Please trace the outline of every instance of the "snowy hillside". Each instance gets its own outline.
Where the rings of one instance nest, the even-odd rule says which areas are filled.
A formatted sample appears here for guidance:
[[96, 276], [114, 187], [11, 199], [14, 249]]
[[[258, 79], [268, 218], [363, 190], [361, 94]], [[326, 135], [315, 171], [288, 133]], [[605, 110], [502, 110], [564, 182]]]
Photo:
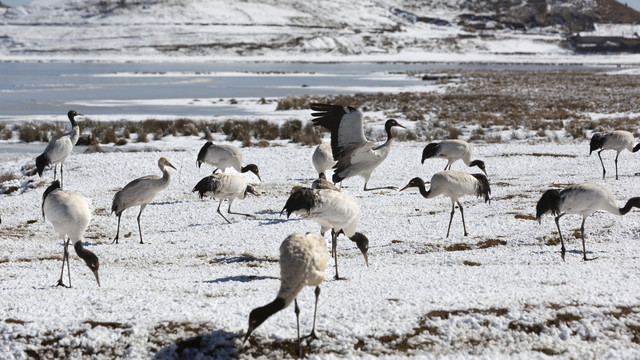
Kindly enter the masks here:
[[[547, 19], [579, 18], [595, 6], [595, 1], [558, 2], [540, 10], [524, 2], [503, 9], [492, 3], [488, 5], [479, 1], [443, 0], [425, 3], [404, 0], [354, 1], [345, 0], [310, 2], [287, 0], [210, 1], [200, 0], [132, 1], [97, 1], [37, 0], [29, 5], [0, 11], [0, 60], [40, 60], [45, 59], [106, 61], [110, 60], [129, 61], [169, 58], [182, 60], [186, 57], [203, 61], [221, 61], [240, 58], [250, 58], [256, 60], [343, 61], [356, 58], [362, 60], [400, 60], [404, 61], [433, 60], [434, 54], [467, 54], [476, 61], [489, 54], [502, 55], [571, 54], [560, 46], [566, 29]], [[451, 61], [444, 55], [440, 61]]]

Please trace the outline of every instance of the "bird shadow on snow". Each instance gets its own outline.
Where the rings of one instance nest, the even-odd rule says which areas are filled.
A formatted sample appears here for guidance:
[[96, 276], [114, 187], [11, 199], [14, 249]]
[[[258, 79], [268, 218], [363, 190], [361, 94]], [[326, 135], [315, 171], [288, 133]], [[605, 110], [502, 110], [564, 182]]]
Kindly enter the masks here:
[[259, 219], [260, 221], [259, 225], [261, 226], [266, 225], [273, 225], [282, 223], [290, 221], [300, 221], [303, 219], [299, 218], [272, 218], [268, 219]]
[[222, 330], [213, 329], [210, 333], [198, 335], [184, 339], [180, 339], [175, 342], [160, 349], [154, 357], [155, 360], [176, 359], [191, 359], [210, 358], [222, 359], [237, 358], [239, 354], [236, 348], [235, 344], [238, 334]]
[[258, 280], [274, 279], [278, 279], [277, 277], [265, 276], [243, 275], [238, 275], [236, 276], [231, 276], [220, 278], [219, 279], [202, 281], [202, 283], [211, 283], [209, 284], [218, 283], [223, 283], [232, 281], [237, 282], [248, 282]]

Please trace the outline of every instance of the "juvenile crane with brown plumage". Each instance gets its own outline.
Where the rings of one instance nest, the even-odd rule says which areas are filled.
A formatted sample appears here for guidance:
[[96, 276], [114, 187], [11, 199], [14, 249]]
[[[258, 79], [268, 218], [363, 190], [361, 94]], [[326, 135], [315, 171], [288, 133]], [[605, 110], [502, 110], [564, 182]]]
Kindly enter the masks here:
[[163, 174], [161, 177], [156, 175], [150, 175], [138, 178], [130, 182], [121, 190], [117, 192], [114, 196], [111, 209], [115, 213], [118, 218], [117, 234], [113, 241], [114, 243], [118, 244], [120, 223], [122, 212], [128, 208], [136, 206], [141, 206], [137, 217], [137, 221], [139, 230], [140, 244], [143, 244], [140, 222], [141, 213], [149, 203], [153, 200], [157, 193], [165, 189], [170, 184], [170, 175], [166, 167], [170, 167], [176, 169], [169, 161], [166, 157], [161, 157], [158, 161], [158, 166]]

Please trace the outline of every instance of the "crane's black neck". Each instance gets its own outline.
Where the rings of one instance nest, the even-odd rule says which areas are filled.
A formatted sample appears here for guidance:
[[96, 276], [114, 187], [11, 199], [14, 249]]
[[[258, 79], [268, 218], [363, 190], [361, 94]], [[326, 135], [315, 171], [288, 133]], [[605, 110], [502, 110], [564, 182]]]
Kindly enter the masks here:
[[629, 199], [623, 208], [619, 208], [620, 215], [624, 215], [628, 213], [633, 207], [640, 208], [640, 197], [634, 197], [630, 199]]
[[285, 308], [286, 303], [284, 298], [278, 297], [273, 301], [264, 306], [253, 309], [250, 314], [249, 321], [249, 327], [251, 331], [252, 331], [259, 326], [268, 318], [277, 312]]
[[390, 142], [391, 141], [393, 136], [391, 130], [391, 129], [393, 126], [394, 125], [390, 122], [388, 120], [386, 124], [385, 122], [385, 130], [387, 135], [387, 139], [386, 142]]
[[83, 246], [82, 241], [76, 241], [74, 244], [74, 248], [78, 256], [84, 260], [86, 264], [92, 271], [96, 271], [99, 267], [99, 263], [98, 259], [96, 255], [90, 251], [85, 249]]
[[418, 187], [419, 191], [423, 197], [428, 198], [430, 194], [430, 189], [428, 190], [426, 190], [424, 182], [419, 182], [416, 187]]

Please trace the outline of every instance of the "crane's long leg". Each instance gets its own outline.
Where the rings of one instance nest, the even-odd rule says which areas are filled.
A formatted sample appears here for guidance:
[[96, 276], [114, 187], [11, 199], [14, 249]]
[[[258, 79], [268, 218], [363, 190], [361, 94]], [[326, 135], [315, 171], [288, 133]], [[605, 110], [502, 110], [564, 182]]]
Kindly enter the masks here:
[[63, 163], [60, 164], [61, 170], [61, 188], [63, 188], [63, 182], [64, 178], [63, 173]]
[[335, 267], [335, 274], [334, 279], [337, 280], [342, 280], [345, 278], [340, 278], [339, 275], [338, 270], [337, 249], [337, 239], [338, 233], [337, 235], [333, 229], [332, 230], [332, 253], [334, 257]]
[[561, 242], [561, 256], [563, 261], [565, 261], [565, 253], [566, 251], [563, 239], [560, 228], [559, 223], [560, 218], [566, 214], [564, 213], [557, 216], [556, 216], [555, 220], [559, 234], [559, 235]]
[[121, 213], [117, 215], [118, 219], [117, 232], [116, 236], [112, 242], [113, 245], [113, 243], [118, 244], [119, 234], [120, 225], [121, 215], [123, 213]]
[[605, 149], [598, 151], [598, 155], [603, 169], [603, 180], [605, 177], [606, 172], [602, 159], [601, 160], [601, 155], [600, 153]]
[[[66, 261], [68, 265], [68, 245], [70, 241], [70, 239], [65, 239], [63, 236], [64, 247], [63, 260], [62, 264], [61, 273], [57, 286], [65, 286], [62, 279], [63, 277], [65, 261]], [[69, 288], [71, 284], [70, 281], [70, 272], [69, 274]], [[68, 267], [68, 273], [69, 271], [69, 265]]]
[[460, 202], [458, 200], [457, 203], [459, 207], [461, 214], [463, 225], [464, 232], [464, 236], [468, 236], [468, 234], [466, 230], [465, 220], [464, 219], [463, 208]]
[[294, 310], [296, 315], [297, 325], [297, 339], [298, 353], [298, 357], [301, 358], [302, 356], [301, 344], [300, 333], [299, 317], [300, 311], [299, 306], [298, 308], [297, 297], [294, 301], [295, 305]]
[[306, 340], [306, 338], [310, 338], [309, 343], [313, 340], [318, 338], [315, 331], [316, 323], [316, 319], [318, 300], [321, 291], [319, 286], [316, 286], [315, 291], [315, 303], [314, 312], [313, 325], [312, 330], [310, 334], [304, 337]]
[[55, 164], [54, 167], [54, 182], [57, 178], [57, 164]]
[[364, 189], [364, 191], [380, 190], [383, 189], [397, 190], [397, 187], [395, 186], [377, 187], [375, 188], [367, 188], [367, 182], [365, 182]]
[[615, 162], [616, 178], [617, 181], [618, 179], [618, 166], [617, 168], [618, 162], [618, 157], [620, 152], [617, 152], [617, 154], [614, 162]]
[[234, 214], [241, 215], [249, 217], [255, 217], [254, 215], [250, 214], [234, 212], [231, 211], [231, 205], [233, 201], [231, 200], [229, 200], [228, 213], [230, 214]]
[[450, 229], [455, 208], [455, 203], [452, 202], [452, 209], [450, 215], [450, 219], [449, 223], [446, 237], [448, 238], [450, 231]]
[[224, 199], [221, 199], [219, 203], [219, 206], [217, 207], [217, 211], [223, 218], [224, 219], [230, 224], [232, 223], [221, 213], [220, 208], [221, 205]]
[[140, 206], [140, 210], [138, 216], [137, 215], [137, 220], [139, 231], [140, 240], [140, 244], [144, 244], [142, 238], [141, 227], [140, 223], [140, 219], [142, 211], [146, 208], [147, 204], [144, 204]]
[[594, 260], [595, 258], [588, 259], [586, 256], [586, 248], [584, 234], [584, 226], [586, 218], [584, 216], [583, 219], [581, 226], [581, 233], [583, 248], [583, 260], [585, 261]]

